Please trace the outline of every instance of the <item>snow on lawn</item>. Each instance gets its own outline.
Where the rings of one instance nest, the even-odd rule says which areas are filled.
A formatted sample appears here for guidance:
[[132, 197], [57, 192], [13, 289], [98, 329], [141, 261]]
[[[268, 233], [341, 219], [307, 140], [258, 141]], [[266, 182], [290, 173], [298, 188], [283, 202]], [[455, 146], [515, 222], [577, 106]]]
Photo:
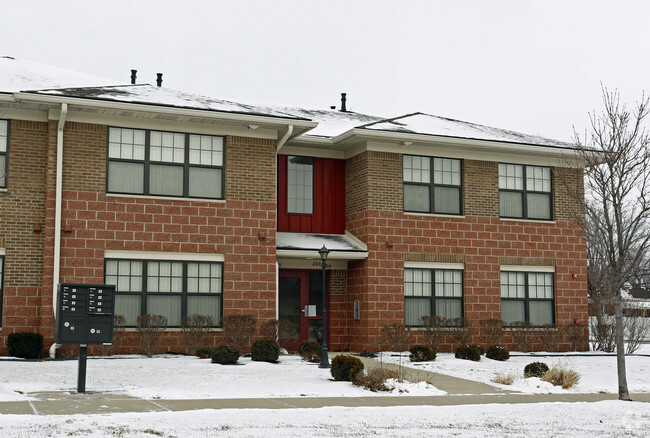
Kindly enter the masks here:
[[[337, 397], [403, 395], [442, 395], [446, 393], [422, 381], [418, 384], [393, 382], [395, 389], [391, 392], [371, 392], [346, 382], [333, 382], [328, 369], [320, 369], [317, 364], [304, 362], [296, 355], [282, 355], [278, 363], [254, 362], [249, 358], [241, 358], [238, 365], [223, 366], [190, 356], [165, 355], [152, 358], [140, 356], [118, 356], [107, 358], [89, 358], [87, 365], [86, 391], [121, 393], [147, 399], [176, 399], [284, 397]], [[401, 358], [402, 365], [486, 383], [501, 388], [527, 393], [617, 393], [616, 360], [614, 353], [606, 356], [587, 353], [568, 357], [550, 354], [544, 357], [519, 354], [502, 363], [482, 357], [479, 362], [456, 359], [451, 353], [440, 353], [433, 362], [411, 363], [408, 359], [408, 353], [404, 353]], [[26, 400], [32, 392], [61, 391], [76, 391], [78, 360], [37, 361], [0, 359], [0, 401]], [[534, 361], [542, 361], [551, 366], [560, 363], [580, 373], [580, 381], [575, 387], [565, 390], [535, 378], [523, 379], [523, 366]], [[630, 392], [650, 392], [650, 357], [642, 355], [627, 356], [628, 385]], [[512, 373], [518, 377], [512, 386], [498, 385], [492, 381], [497, 373]], [[393, 353], [382, 353], [381, 361], [399, 363], [400, 357]], [[642, 352], [650, 353], [650, 346], [646, 346]]]
[[593, 403], [551, 403], [508, 405], [488, 404], [490, 405], [381, 407], [298, 409], [266, 410], [255, 409], [138, 413], [102, 415], [47, 416], [25, 415], [0, 415], [0, 436], [18, 438], [83, 436], [88, 437], [160, 437], [164, 438], [221, 437], [386, 437], [512, 437], [569, 437], [573, 438], [612, 437], [646, 437], [650, 426], [650, 407], [647, 403], [612, 401]]
[[[384, 352], [376, 359], [388, 362], [397, 363], [414, 368], [448, 375], [493, 385], [499, 388], [526, 393], [618, 393], [616, 353], [590, 353], [562, 355], [555, 353], [515, 353], [506, 361], [495, 361], [482, 356], [479, 362], [456, 359], [453, 353], [439, 353], [433, 362], [410, 363], [407, 352], [401, 354]], [[524, 367], [531, 362], [544, 362], [550, 367], [560, 365], [578, 372], [580, 376], [578, 384], [566, 390], [535, 378], [523, 378]], [[645, 345], [634, 355], [626, 355], [626, 365], [629, 392], [650, 392], [650, 345]], [[497, 374], [512, 374], [516, 376], [513, 385], [497, 385], [493, 380]]]

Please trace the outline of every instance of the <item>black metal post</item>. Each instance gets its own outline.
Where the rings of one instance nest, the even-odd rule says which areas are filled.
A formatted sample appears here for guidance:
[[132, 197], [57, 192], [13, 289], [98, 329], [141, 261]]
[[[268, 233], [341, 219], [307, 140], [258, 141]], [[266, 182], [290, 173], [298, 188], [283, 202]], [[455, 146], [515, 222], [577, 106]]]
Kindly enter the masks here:
[[85, 393], [86, 376], [87, 354], [87, 344], [79, 344], [78, 369], [77, 393]]
[[323, 338], [321, 352], [321, 360], [318, 368], [329, 368], [330, 366], [328, 358], [327, 337], [327, 322], [326, 299], [326, 262], [329, 251], [324, 245], [319, 251], [322, 261], [322, 294], [323, 298], [322, 303], [322, 322]]

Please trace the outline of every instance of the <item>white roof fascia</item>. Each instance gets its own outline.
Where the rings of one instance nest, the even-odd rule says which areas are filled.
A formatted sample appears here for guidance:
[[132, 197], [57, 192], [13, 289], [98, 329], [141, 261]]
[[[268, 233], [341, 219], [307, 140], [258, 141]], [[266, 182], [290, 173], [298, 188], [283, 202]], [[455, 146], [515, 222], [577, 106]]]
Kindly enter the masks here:
[[287, 146], [283, 146], [278, 152], [278, 154], [287, 155], [306, 156], [322, 158], [341, 159], [345, 159], [345, 155], [344, 151], [313, 147]]
[[[320, 260], [320, 256], [317, 250], [276, 250], [276, 257], [281, 258], [315, 259]], [[345, 260], [364, 260], [368, 258], [368, 252], [350, 251], [341, 251], [331, 250], [328, 256], [328, 259]]]
[[246, 114], [222, 112], [213, 110], [192, 109], [158, 105], [150, 105], [138, 103], [120, 102], [105, 100], [88, 99], [64, 96], [55, 96], [22, 92], [13, 93], [14, 98], [19, 101], [24, 101], [48, 103], [66, 103], [69, 105], [106, 108], [111, 109], [138, 111], [153, 113], [170, 114], [184, 116], [210, 118], [246, 123], [255, 123], [280, 126], [292, 125], [295, 127], [303, 128], [303, 132], [312, 129], [319, 124], [312, 121], [269, 116], [251, 115]]

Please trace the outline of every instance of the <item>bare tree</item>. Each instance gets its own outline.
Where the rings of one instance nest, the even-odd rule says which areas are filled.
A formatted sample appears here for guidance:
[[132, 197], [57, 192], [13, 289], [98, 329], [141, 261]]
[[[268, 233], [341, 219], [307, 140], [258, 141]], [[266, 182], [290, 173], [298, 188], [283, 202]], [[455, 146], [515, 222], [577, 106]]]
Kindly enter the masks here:
[[625, 366], [625, 354], [623, 322], [621, 304], [621, 290], [644, 259], [650, 240], [647, 230], [650, 217], [650, 201], [647, 197], [650, 171], [649, 137], [643, 125], [649, 109], [649, 100], [643, 95], [631, 110], [619, 102], [619, 93], [602, 88], [604, 112], [590, 114], [590, 132], [585, 134], [583, 139], [576, 133], [574, 138], [578, 154], [586, 166], [584, 208], [585, 220], [583, 226], [588, 241], [590, 269], [590, 292], [595, 296], [614, 297], [615, 307], [617, 364], [618, 373], [619, 399], [629, 400]]

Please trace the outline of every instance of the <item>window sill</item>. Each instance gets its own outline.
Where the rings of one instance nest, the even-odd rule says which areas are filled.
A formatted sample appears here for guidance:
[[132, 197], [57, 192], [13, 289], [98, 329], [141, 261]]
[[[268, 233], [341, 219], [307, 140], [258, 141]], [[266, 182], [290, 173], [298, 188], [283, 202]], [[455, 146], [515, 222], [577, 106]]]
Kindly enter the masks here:
[[465, 216], [463, 215], [442, 214], [436, 213], [428, 213], [408, 212], [404, 212], [403, 211], [404, 215], [413, 216], [419, 216], [437, 218], [461, 219], [465, 219]]
[[160, 200], [180, 201], [195, 202], [222, 203], [224, 203], [227, 201], [224, 199], [194, 198], [176, 197], [157, 196], [147, 195], [124, 194], [106, 193], [106, 197], [123, 198], [139, 199]]
[[[165, 332], [170, 333], [176, 333], [183, 332], [182, 328], [175, 327], [177, 328], [168, 328], [164, 330]], [[139, 329], [132, 327], [126, 327], [128, 328], [124, 328], [124, 332], [129, 333], [137, 333]], [[209, 329], [210, 332], [222, 332], [225, 330], [224, 329], [220, 327], [217, 327]]]
[[[441, 327], [437, 328], [431, 329], [437, 331], [450, 332], [463, 330], [461, 331], [467, 331], [467, 327]], [[426, 327], [422, 327], [406, 326], [408, 330], [416, 332], [424, 332], [428, 330]]]
[[501, 221], [508, 222], [523, 222], [532, 223], [547, 224], [552, 225], [556, 224], [556, 220], [537, 220], [533, 219], [513, 218], [500, 218]]
[[0, 193], [7, 192], [8, 192], [8, 189], [6, 188], [0, 188]]

